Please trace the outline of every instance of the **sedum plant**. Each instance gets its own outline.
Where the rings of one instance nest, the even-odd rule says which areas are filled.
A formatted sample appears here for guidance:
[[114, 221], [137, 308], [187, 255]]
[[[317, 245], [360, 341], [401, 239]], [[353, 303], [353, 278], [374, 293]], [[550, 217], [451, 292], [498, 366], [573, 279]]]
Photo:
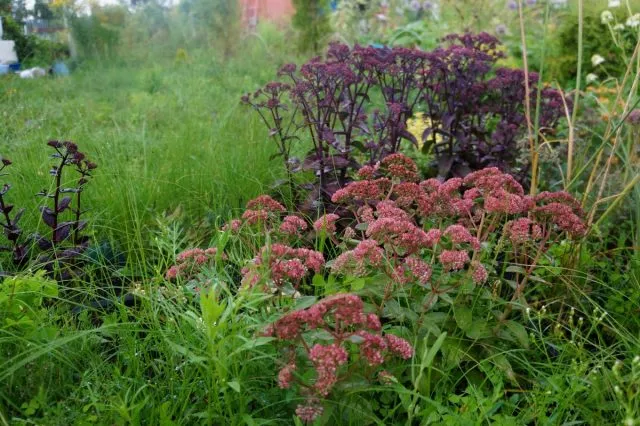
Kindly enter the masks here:
[[[56, 161], [49, 172], [53, 180], [52, 189], [44, 189], [37, 194], [47, 201], [40, 208], [42, 221], [49, 231], [43, 235], [35, 231], [26, 240], [21, 238], [23, 232], [17, 224], [25, 209], [20, 210], [12, 217], [13, 206], [3, 199], [10, 188], [10, 184], [5, 184], [0, 194], [0, 208], [2, 210], [4, 234], [12, 245], [3, 249], [13, 251], [13, 263], [19, 267], [24, 266], [33, 255], [32, 249], [39, 249], [39, 255], [35, 259], [37, 265], [41, 266], [57, 279], [66, 280], [83, 273], [78, 260], [89, 244], [89, 238], [82, 233], [88, 223], [82, 219], [83, 213], [82, 196], [84, 189], [97, 165], [87, 159], [85, 154], [78, 150], [77, 146], [74, 142], [52, 140], [46, 144], [55, 151], [50, 157]], [[12, 163], [8, 160], [4, 159], [1, 170]], [[68, 173], [74, 173], [75, 177], [69, 179]]]
[[[306, 401], [295, 409], [298, 416], [307, 422], [317, 418], [323, 411], [322, 398], [339, 397], [341, 390], [378, 376], [408, 387], [409, 366], [391, 358], [409, 359], [414, 352], [408, 342], [386, 332], [392, 329], [424, 339], [437, 338], [448, 354], [441, 368], [449, 370], [480, 359], [494, 359], [510, 381], [517, 381], [517, 374], [501, 352], [515, 343], [525, 349], [529, 344], [526, 330], [521, 322], [537, 290], [530, 284], [543, 281], [545, 266], [553, 261], [552, 249], [582, 238], [588, 232], [579, 203], [567, 192], [543, 192], [534, 196], [526, 195], [523, 186], [512, 176], [492, 167], [442, 181], [433, 178], [422, 180], [415, 162], [401, 153], [387, 155], [378, 164], [362, 166], [355, 179], [334, 193], [330, 201], [341, 207], [342, 214], [328, 213], [313, 221], [292, 213], [266, 194], [249, 202], [243, 217], [225, 224], [226, 236], [254, 246], [254, 258], [228, 256], [227, 262], [242, 268], [239, 291], [258, 291], [274, 303], [266, 311], [276, 308], [276, 318], [265, 332], [284, 356], [278, 375], [278, 386], [295, 389]], [[322, 297], [310, 307], [287, 312], [288, 299], [298, 299], [305, 295]], [[382, 369], [384, 363], [393, 362], [393, 376]], [[466, 339], [469, 344], [462, 350], [461, 342]], [[261, 240], [250, 237], [261, 234]]]
[[[462, 177], [473, 171], [489, 167], [496, 167], [515, 176], [525, 186], [530, 164], [520, 144], [527, 132], [524, 71], [497, 67], [496, 62], [503, 57], [498, 40], [486, 33], [446, 36], [442, 46], [428, 52], [417, 49], [399, 48], [350, 47], [335, 43], [330, 46], [325, 58], [318, 57], [310, 60], [298, 69], [294, 64], [284, 65], [277, 74], [284, 80], [268, 83], [264, 88], [243, 97], [243, 101], [253, 107], [270, 130], [271, 137], [275, 140], [289, 177], [299, 171], [311, 171], [316, 176], [303, 211], [321, 210], [329, 205], [333, 194], [351, 181], [355, 172], [365, 165], [374, 165], [390, 154], [400, 152], [402, 139], [428, 150], [433, 148], [437, 160], [433, 170], [440, 178]], [[531, 107], [541, 104], [540, 133], [553, 133], [565, 111], [565, 100], [560, 92], [548, 87], [538, 88], [538, 75], [529, 73]], [[429, 125], [418, 140], [407, 129], [407, 122], [415, 112], [422, 112]], [[291, 154], [305, 148], [293, 148], [298, 141], [310, 142], [304, 158], [300, 160]]]

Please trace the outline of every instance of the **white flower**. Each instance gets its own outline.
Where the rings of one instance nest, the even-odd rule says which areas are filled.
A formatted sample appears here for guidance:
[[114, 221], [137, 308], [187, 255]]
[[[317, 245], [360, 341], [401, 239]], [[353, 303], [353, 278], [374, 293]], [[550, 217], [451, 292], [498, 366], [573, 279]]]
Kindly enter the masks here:
[[640, 26], [640, 13], [638, 13], [631, 16], [626, 20], [626, 26], [633, 28], [638, 28], [636, 27]]
[[613, 26], [613, 29], [617, 31], [621, 31], [625, 29], [625, 26], [622, 24], [617, 24]]
[[611, 8], [620, 7], [621, 3], [621, 1], [619, 0], [609, 0], [608, 3], [608, 7]]
[[595, 67], [605, 62], [605, 59], [601, 55], [595, 54], [591, 57], [591, 62], [594, 67]]
[[598, 80], [598, 76], [596, 74], [590, 73], [586, 75], [586, 83], [589, 84], [590, 84]]
[[608, 24], [614, 21], [614, 17], [611, 11], [607, 10], [604, 10], [601, 15], [601, 22], [604, 24]]

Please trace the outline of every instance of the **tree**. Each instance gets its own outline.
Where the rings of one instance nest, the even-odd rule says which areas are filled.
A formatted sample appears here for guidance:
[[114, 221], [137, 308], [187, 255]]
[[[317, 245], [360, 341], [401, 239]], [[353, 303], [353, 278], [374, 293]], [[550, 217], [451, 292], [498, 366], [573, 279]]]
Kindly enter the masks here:
[[54, 14], [50, 8], [48, 2], [45, 0], [35, 0], [33, 9], [33, 13], [36, 18], [47, 20], [53, 19]]
[[13, 0], [12, 7], [12, 14], [15, 21], [21, 24], [24, 23], [25, 19], [28, 17], [29, 13], [27, 9], [25, 0]]
[[331, 32], [331, 28], [329, 18], [330, 4], [329, 0], [294, 0], [294, 4], [296, 12], [293, 18], [292, 25], [300, 32], [298, 43], [300, 50], [304, 52], [311, 51], [317, 54], [326, 43], [326, 38]]
[[3, 16], [7, 14], [10, 14], [12, 10], [12, 4], [11, 0], [0, 0], [0, 16]]

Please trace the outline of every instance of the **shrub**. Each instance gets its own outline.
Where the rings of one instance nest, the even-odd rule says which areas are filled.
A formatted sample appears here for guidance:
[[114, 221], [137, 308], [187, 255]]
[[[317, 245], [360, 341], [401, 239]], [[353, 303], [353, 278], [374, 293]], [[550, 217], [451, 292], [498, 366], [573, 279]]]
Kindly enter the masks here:
[[4, 35], [4, 39], [15, 41], [15, 47], [18, 58], [22, 63], [49, 64], [59, 56], [64, 55], [68, 52], [68, 48], [65, 44], [41, 39], [33, 35], [25, 36], [21, 25], [7, 15], [2, 15], [2, 19]]
[[[422, 136], [426, 149], [434, 145], [437, 158], [437, 174], [441, 177], [464, 176], [472, 171], [494, 166], [512, 174], [525, 184], [529, 165], [518, 144], [525, 134], [526, 126], [524, 107], [525, 92], [523, 71], [492, 67], [501, 56], [498, 40], [483, 32], [478, 35], [450, 35], [443, 40], [450, 45], [427, 52], [415, 49], [397, 48], [349, 47], [339, 44], [332, 44], [325, 59], [315, 58], [303, 65], [297, 73], [294, 64], [285, 65], [277, 74], [287, 77], [287, 82], [273, 82], [242, 99], [258, 112], [278, 146], [278, 155], [283, 158], [289, 178], [297, 171], [305, 170], [314, 172], [316, 180], [303, 210], [317, 210], [327, 206], [333, 194], [351, 180], [353, 172], [365, 165], [374, 165], [388, 155], [400, 151], [402, 138], [418, 146], [418, 141], [407, 129], [406, 123], [416, 110], [422, 109], [430, 124]], [[541, 106], [540, 128], [543, 133], [553, 132], [564, 111], [562, 96], [558, 91], [546, 87], [541, 89]], [[306, 133], [312, 147], [302, 161], [292, 156], [293, 143], [301, 139], [300, 129]], [[529, 75], [532, 109], [536, 104], [538, 77], [533, 72]]]
[[310, 51], [316, 53], [320, 52], [321, 48], [325, 45], [326, 39], [330, 32], [329, 11], [329, 0], [293, 0], [294, 6], [296, 11], [292, 21], [293, 27], [299, 31], [299, 35], [298, 46], [301, 51], [306, 52]]

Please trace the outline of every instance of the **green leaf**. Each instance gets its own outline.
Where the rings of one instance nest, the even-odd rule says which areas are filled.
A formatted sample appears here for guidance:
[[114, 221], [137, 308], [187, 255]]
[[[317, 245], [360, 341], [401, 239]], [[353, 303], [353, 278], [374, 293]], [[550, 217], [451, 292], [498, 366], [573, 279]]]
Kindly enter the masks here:
[[234, 390], [238, 393], [240, 393], [240, 383], [236, 381], [230, 381], [226, 383], [230, 388]]
[[493, 336], [493, 332], [489, 324], [485, 321], [475, 321], [471, 326], [466, 332], [467, 337], [475, 340], [480, 339], [488, 338]]
[[312, 279], [312, 284], [314, 287], [318, 287], [323, 288], [326, 286], [326, 283], [322, 274], [315, 274]]
[[471, 328], [473, 322], [472, 315], [472, 310], [466, 306], [456, 305], [454, 308], [454, 314], [455, 320], [459, 328], [466, 332]]
[[435, 357], [437, 353], [440, 349], [447, 335], [447, 332], [443, 332], [436, 340], [431, 348], [429, 348], [424, 360], [424, 365], [427, 367], [431, 366]]
[[252, 349], [269, 344], [275, 338], [264, 336], [260, 336], [253, 339], [249, 340], [239, 347], [233, 351], [231, 355], [235, 355], [236, 354], [247, 350]]
[[304, 296], [296, 299], [296, 304], [295, 302], [294, 310], [298, 310], [305, 309], [311, 306], [316, 303], [317, 299], [315, 296]]
[[365, 278], [361, 277], [360, 278], [352, 279], [350, 283], [351, 287], [351, 291], [357, 291], [362, 290], [365, 286], [366, 281]]
[[529, 340], [527, 331], [525, 327], [521, 324], [512, 320], [506, 321], [506, 325], [510, 332], [518, 341], [522, 347], [527, 348], [529, 347]]
[[364, 231], [367, 230], [368, 226], [368, 223], [363, 222], [358, 224], [355, 227], [356, 230]]
[[516, 265], [510, 265], [504, 270], [507, 272], [517, 273], [526, 274], [526, 273], [525, 269], [520, 266]]

